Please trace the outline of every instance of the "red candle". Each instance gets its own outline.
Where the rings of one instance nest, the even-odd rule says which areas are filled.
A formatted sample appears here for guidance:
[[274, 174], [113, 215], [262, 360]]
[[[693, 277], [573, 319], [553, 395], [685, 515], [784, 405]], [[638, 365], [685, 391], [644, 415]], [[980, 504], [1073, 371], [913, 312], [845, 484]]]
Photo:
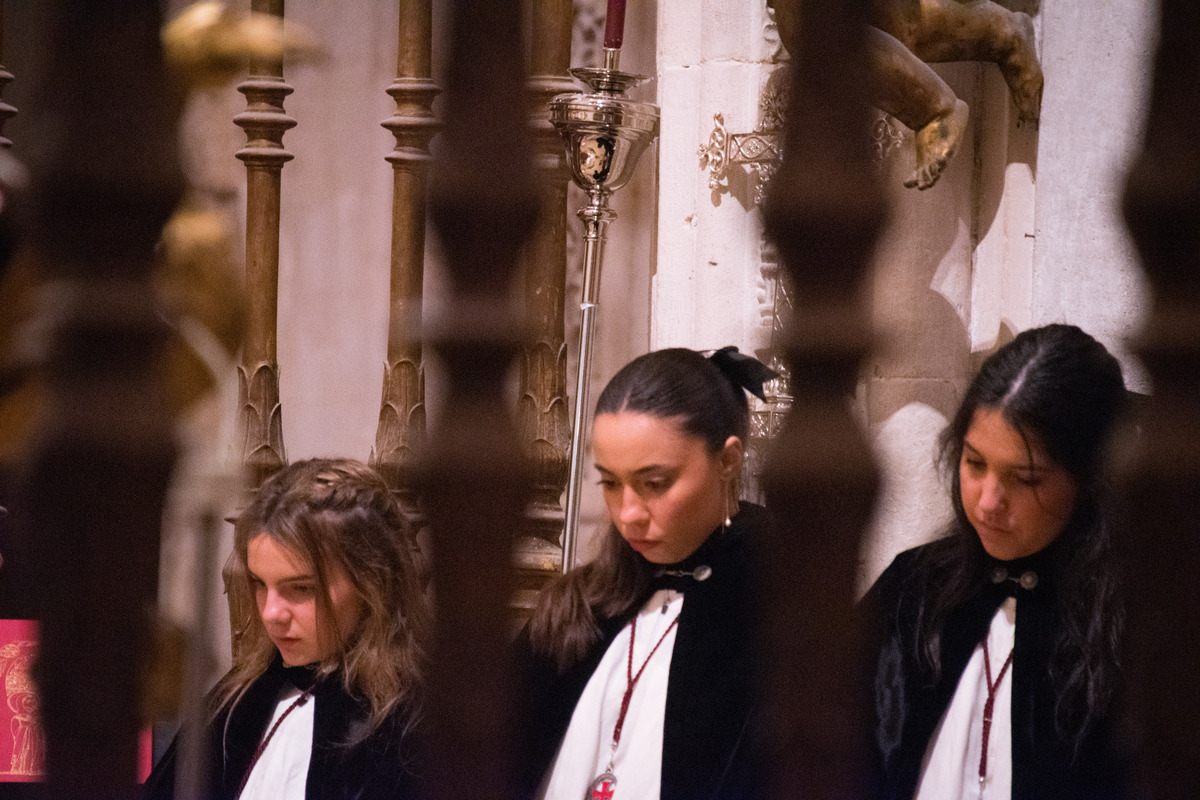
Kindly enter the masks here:
[[607, 7], [604, 43], [605, 48], [619, 49], [622, 45], [626, 0], [608, 0]]

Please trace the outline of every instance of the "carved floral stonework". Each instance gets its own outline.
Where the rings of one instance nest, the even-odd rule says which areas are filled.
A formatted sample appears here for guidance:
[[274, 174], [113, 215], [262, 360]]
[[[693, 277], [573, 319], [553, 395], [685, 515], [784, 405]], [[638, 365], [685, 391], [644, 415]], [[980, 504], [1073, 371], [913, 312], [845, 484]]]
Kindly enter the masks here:
[[[713, 113], [714, 126], [707, 141], [698, 150], [700, 168], [709, 172], [708, 189], [720, 193], [731, 193], [730, 174], [733, 169], [744, 168], [749, 172], [752, 204], [756, 208], [761, 206], [765, 187], [777, 169], [782, 157], [782, 133], [787, 102], [787, 64], [771, 72], [759, 98], [759, 122], [752, 132], [744, 133], [730, 133], [725, 123], [723, 111]], [[881, 167], [902, 144], [912, 138], [912, 132], [889, 115], [879, 110], [873, 110], [875, 117], [871, 127], [871, 138], [875, 163]]]

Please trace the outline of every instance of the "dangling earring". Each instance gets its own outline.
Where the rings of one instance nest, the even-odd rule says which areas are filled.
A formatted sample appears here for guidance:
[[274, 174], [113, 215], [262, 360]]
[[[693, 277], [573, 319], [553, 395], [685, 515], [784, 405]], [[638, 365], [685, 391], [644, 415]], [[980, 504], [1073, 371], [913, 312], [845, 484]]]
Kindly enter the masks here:
[[724, 524], [724, 528], [727, 529], [731, 526], [730, 505], [729, 497], [730, 493], [730, 486], [728, 482], [724, 486], [725, 515]]

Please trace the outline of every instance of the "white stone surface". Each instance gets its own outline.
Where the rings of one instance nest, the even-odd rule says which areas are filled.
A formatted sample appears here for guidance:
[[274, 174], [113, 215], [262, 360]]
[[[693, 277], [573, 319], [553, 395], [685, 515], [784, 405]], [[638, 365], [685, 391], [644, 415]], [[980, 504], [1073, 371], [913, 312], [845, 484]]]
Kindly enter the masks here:
[[1148, 393], [1149, 378], [1129, 352], [1127, 337], [1138, 330], [1147, 311], [1148, 287], [1119, 210], [1125, 173], [1139, 145], [1149, 98], [1150, 71], [1157, 26], [1156, 4], [1133, 0], [1109, 0], [1105, 2], [1046, 3], [1043, 13], [1042, 59], [1047, 79], [1039, 137], [1037, 192], [1037, 242], [1033, 283], [1033, 324], [1063, 321], [1078, 323], [1121, 356], [1129, 388]]
[[742, 167], [731, 167], [733, 192], [709, 189], [707, 172], [700, 168], [698, 151], [714, 127], [713, 114], [720, 113], [731, 133], [749, 132], [759, 124], [759, 95], [772, 66], [768, 61], [776, 48], [764, 34], [768, 21], [764, 3], [736, 3], [692, 0], [659, 4], [659, 74], [663, 111], [660, 163], [658, 262], [652, 288], [651, 347], [686, 346], [702, 349], [734, 344], [748, 351], [754, 350], [759, 301], [756, 290], [760, 277], [760, 224]]
[[864, 539], [859, 579], [859, 592], [865, 592], [897, 553], [931, 540], [944, 531], [952, 517], [946, 489], [948, 482], [936, 467], [937, 437], [948, 421], [940, 412], [922, 403], [910, 403], [890, 417], [882, 426], [875, 440], [875, 453], [882, 467], [883, 483], [875, 519]]

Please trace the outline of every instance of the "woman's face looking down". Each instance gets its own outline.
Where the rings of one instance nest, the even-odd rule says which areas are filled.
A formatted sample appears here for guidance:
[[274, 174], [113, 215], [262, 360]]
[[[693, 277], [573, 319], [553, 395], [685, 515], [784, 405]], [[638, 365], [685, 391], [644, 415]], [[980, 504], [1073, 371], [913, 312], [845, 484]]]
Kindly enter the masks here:
[[623, 411], [598, 415], [594, 425], [594, 454], [608, 514], [622, 537], [648, 561], [665, 565], [689, 557], [737, 506], [730, 488], [740, 469], [744, 452], [740, 437], [730, 436], [718, 453], [710, 452], [704, 440], [685, 432], [677, 419], [664, 419], [637, 412]]
[[962, 506], [988, 555], [1001, 560], [1011, 560], [1039, 552], [1057, 538], [1070, 519], [1075, 507], [1077, 486], [1070, 474], [1048, 456], [1038, 438], [1031, 433], [1024, 435], [1009, 424], [998, 409], [982, 408], [976, 410], [966, 434], [959, 468]]
[[249, 540], [247, 562], [257, 607], [266, 631], [280, 652], [285, 666], [300, 666], [320, 661], [336, 652], [340, 642], [352, 634], [363, 614], [363, 603], [343, 569], [334, 565], [327, 572], [333, 629], [319, 617], [317, 601], [318, 581], [311, 564], [299, 554], [263, 533]]

